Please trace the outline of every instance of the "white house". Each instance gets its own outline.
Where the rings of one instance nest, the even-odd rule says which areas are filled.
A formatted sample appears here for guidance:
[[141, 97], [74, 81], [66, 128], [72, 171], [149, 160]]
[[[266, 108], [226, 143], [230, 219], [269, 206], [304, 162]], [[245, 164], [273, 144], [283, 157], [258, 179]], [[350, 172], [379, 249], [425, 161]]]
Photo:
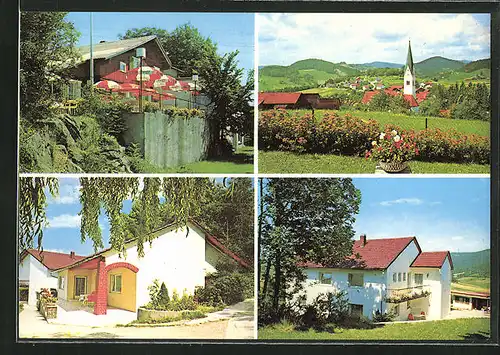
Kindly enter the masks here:
[[19, 269], [19, 282], [21, 286], [28, 286], [28, 305], [36, 305], [36, 292], [43, 288], [53, 289], [57, 289], [57, 277], [52, 276], [52, 271], [61, 267], [68, 265], [84, 258], [85, 257], [77, 255], [73, 252], [68, 254], [48, 251], [41, 251], [34, 249], [27, 249], [21, 253]]
[[144, 242], [144, 257], [139, 256], [136, 239], [125, 243], [125, 252], [121, 254], [110, 248], [56, 270], [59, 281], [58, 290], [59, 298], [66, 300], [79, 299], [82, 295], [87, 297], [89, 301], [95, 302], [94, 314], [106, 314], [107, 306], [123, 309], [136, 312], [139, 307], [147, 304], [150, 300], [148, 286], [152, 285], [155, 279], [165, 283], [171, 295], [175, 289], [180, 297], [183, 292], [193, 294], [196, 287], [205, 285], [205, 277], [209, 274], [216, 272], [217, 263], [225, 257], [248, 269], [249, 264], [221, 244], [215, 237], [211, 235], [195, 222], [191, 221], [187, 227], [177, 228], [171, 224], [163, 227], [154, 232], [152, 243]]
[[362, 235], [359, 240], [354, 241], [353, 254], [340, 264], [328, 267], [310, 262], [303, 263], [304, 271], [307, 277], [306, 286], [307, 299], [309, 303], [320, 293], [346, 291], [348, 296], [351, 314], [358, 316], [362, 315], [371, 319], [376, 311], [384, 313], [391, 311], [396, 313], [396, 320], [406, 320], [413, 317], [418, 319], [424, 314], [426, 319], [441, 319], [447, 316], [450, 310], [451, 294], [451, 283], [453, 266], [451, 256], [448, 251], [440, 252], [422, 252], [416, 237], [377, 239], [367, 239], [366, 235]]

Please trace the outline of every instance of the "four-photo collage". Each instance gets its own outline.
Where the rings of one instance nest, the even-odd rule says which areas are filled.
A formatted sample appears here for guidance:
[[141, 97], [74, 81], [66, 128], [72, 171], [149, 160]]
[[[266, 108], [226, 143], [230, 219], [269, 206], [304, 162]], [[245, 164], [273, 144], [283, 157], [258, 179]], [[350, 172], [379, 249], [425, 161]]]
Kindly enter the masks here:
[[105, 339], [213, 340], [228, 341], [450, 341], [472, 343], [491, 341], [490, 192], [492, 99], [491, 13], [362, 13], [58, 12], [20, 11], [18, 241], [18, 340]]

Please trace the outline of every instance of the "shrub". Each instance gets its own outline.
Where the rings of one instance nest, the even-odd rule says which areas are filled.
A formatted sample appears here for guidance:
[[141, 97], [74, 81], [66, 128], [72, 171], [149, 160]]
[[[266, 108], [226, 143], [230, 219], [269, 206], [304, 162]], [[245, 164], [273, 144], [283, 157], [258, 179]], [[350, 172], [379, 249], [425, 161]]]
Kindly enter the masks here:
[[383, 313], [378, 310], [375, 312], [374, 313], [373, 318], [373, 322], [390, 322], [394, 320], [396, 316], [396, 315], [392, 310], [388, 312], [384, 313]]
[[19, 300], [22, 301], [28, 301], [29, 288], [27, 287], [19, 287]]
[[230, 274], [216, 274], [209, 277], [205, 286], [197, 288], [195, 292], [195, 301], [201, 304], [217, 307], [224, 304], [229, 305], [243, 301], [245, 298], [253, 296], [253, 274], [249, 273], [244, 273], [234, 272]]
[[154, 279], [152, 285], [148, 286], [147, 288], [149, 292], [150, 301], [149, 306], [154, 309], [160, 305], [160, 298], [161, 284], [159, 283], [159, 279]]
[[160, 305], [167, 305], [170, 303], [170, 299], [169, 295], [168, 290], [164, 282], [162, 282], [161, 285], [160, 290], [158, 294], [158, 301]]

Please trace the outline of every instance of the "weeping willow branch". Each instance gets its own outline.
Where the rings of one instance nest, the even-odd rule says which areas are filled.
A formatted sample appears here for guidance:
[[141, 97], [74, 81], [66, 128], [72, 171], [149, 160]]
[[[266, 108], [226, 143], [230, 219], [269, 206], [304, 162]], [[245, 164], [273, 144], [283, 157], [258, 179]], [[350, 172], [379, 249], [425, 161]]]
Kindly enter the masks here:
[[43, 250], [42, 246], [43, 232], [44, 227], [48, 224], [46, 216], [46, 189], [55, 198], [58, 194], [58, 179], [54, 178], [30, 177], [22, 177], [19, 179], [18, 214], [19, 230], [18, 245], [20, 251], [29, 248], [34, 248], [36, 239], [36, 247]]

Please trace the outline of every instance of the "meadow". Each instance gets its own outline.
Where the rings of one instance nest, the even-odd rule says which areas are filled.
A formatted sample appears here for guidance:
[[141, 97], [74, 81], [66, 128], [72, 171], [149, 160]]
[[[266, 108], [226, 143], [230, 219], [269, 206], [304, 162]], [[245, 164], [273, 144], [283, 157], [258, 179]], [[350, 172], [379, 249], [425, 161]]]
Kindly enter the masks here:
[[282, 323], [263, 327], [258, 329], [258, 339], [313, 340], [373, 340], [377, 341], [392, 340], [450, 340], [472, 342], [483, 342], [488, 340], [490, 336], [490, 318], [465, 318], [459, 319], [418, 322], [411, 322], [387, 324], [371, 329], [353, 329], [335, 328], [333, 333], [327, 332], [319, 332], [311, 329], [307, 331], [303, 331], [295, 330], [293, 324], [287, 323]]
[[[353, 173], [370, 174], [374, 173], [377, 163], [371, 160], [367, 160], [363, 157], [349, 156], [342, 156], [331, 154], [300, 154], [291, 152], [273, 151], [259, 151], [259, 172], [264, 173], [314, 173], [337, 174], [349, 174]], [[410, 161], [409, 164], [412, 174], [419, 174], [427, 173], [431, 174], [490, 174], [490, 165], [445, 163], [435, 162]]]
[[452, 290], [460, 291], [481, 292], [490, 292], [490, 278], [472, 277], [463, 277], [458, 279], [454, 282], [452, 282]]

